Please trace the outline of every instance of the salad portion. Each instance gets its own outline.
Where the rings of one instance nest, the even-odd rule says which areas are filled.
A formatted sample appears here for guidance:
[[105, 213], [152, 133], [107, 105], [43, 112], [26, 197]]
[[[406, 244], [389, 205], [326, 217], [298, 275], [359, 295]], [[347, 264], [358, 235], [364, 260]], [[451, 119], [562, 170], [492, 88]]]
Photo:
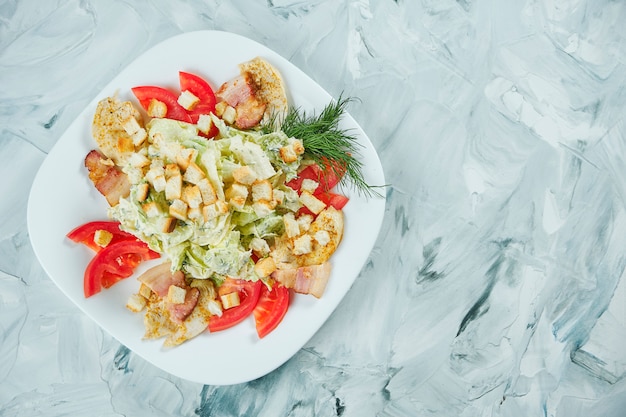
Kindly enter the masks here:
[[84, 159], [91, 180], [110, 205], [107, 214], [111, 222], [91, 222], [67, 234], [72, 240], [86, 244], [96, 252], [83, 278], [86, 298], [128, 276], [141, 261], [162, 258], [163, 262], [140, 275], [138, 291], [130, 296], [127, 306], [131, 311], [144, 313], [145, 339], [165, 338], [164, 346], [175, 346], [206, 331], [222, 331], [252, 316], [260, 338], [277, 327], [287, 311], [292, 292], [322, 297], [331, 273], [331, 257], [343, 239], [343, 210], [349, 199], [333, 190], [345, 178], [366, 191], [370, 188], [360, 180], [355, 144], [347, 133], [337, 128], [346, 100], [331, 103], [317, 116], [308, 116], [289, 106], [279, 71], [261, 57], [239, 64], [239, 74], [215, 90], [200, 76], [180, 71], [180, 93], [157, 86], [138, 86], [131, 89], [139, 104], [109, 96], [98, 103], [91, 128], [97, 146]]

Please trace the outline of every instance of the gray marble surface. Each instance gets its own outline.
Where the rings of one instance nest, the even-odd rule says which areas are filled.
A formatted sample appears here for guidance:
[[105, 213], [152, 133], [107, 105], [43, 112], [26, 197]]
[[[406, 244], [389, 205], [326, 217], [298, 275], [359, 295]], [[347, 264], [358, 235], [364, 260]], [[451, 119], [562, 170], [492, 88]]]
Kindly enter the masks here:
[[[226, 1], [8, 0], [0, 2], [0, 263], [0, 416], [25, 416], [623, 416], [626, 409], [626, 121], [626, 24], [626, 2], [606, 0], [480, 0]], [[295, 64], [336, 97], [342, 92], [361, 98], [348, 108], [378, 149], [388, 183], [386, 216], [376, 246], [350, 292], [329, 320], [297, 354], [277, 370], [250, 383], [228, 386], [204, 386], [174, 377], [145, 362], [95, 325], [58, 290], [38, 263], [29, 240], [26, 221], [29, 188], [40, 164], [74, 118], [118, 72], [145, 50], [170, 36], [199, 29], [216, 29], [238, 33], [266, 45]]]

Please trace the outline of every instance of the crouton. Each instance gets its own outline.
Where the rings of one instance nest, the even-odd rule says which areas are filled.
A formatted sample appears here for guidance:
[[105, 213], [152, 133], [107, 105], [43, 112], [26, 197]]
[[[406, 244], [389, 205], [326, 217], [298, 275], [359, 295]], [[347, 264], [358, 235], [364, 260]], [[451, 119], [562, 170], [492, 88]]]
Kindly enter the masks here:
[[137, 313], [141, 311], [146, 307], [147, 303], [147, 299], [142, 296], [138, 294], [132, 294], [127, 301], [126, 306], [127, 309], [133, 312]]
[[199, 208], [203, 201], [201, 193], [199, 187], [195, 185], [186, 185], [183, 187], [181, 199], [187, 203], [190, 208]]
[[101, 247], [106, 247], [111, 241], [113, 237], [112, 233], [106, 230], [98, 230], [94, 233], [94, 237], [93, 239], [96, 244]]
[[185, 202], [180, 199], [174, 199], [172, 203], [169, 208], [169, 214], [174, 217], [178, 219], [183, 221], [187, 219], [187, 212], [188, 206]]
[[236, 169], [233, 173], [233, 177], [236, 182], [246, 185], [250, 185], [257, 180], [257, 176], [255, 172], [248, 166], [243, 166]]
[[310, 235], [304, 234], [294, 240], [294, 244], [293, 251], [294, 255], [302, 255], [310, 253], [312, 250], [312, 239]]
[[239, 293], [235, 291], [224, 295], [220, 295], [220, 300], [222, 304], [223, 309], [226, 310], [237, 306], [240, 305], [240, 300]]
[[196, 185], [206, 176], [203, 170], [194, 162], [190, 161], [185, 171], [183, 178], [186, 182]]
[[167, 108], [166, 104], [160, 101], [155, 99], [151, 99], [148, 106], [147, 112], [150, 117], [157, 118], [162, 118], [166, 117], [167, 113]]
[[137, 201], [142, 202], [146, 200], [149, 194], [150, 186], [147, 182], [143, 182], [145, 183], [141, 183], [136, 186], [136, 192], [135, 197]]
[[170, 177], [166, 180], [165, 193], [165, 197], [169, 200], [180, 199], [182, 195], [183, 188], [182, 186], [183, 182], [182, 177], [179, 173], [179, 175], [175, 175]]
[[175, 304], [183, 304], [185, 301], [186, 289], [175, 285], [170, 285], [168, 289], [167, 298], [167, 302]]
[[303, 191], [300, 196], [300, 202], [312, 212], [312, 213], [317, 214], [326, 208], [326, 204], [318, 199], [309, 192], [307, 191]]
[[200, 101], [200, 99], [188, 90], [184, 90], [178, 97], [177, 101], [181, 106], [187, 110], [193, 110]]
[[292, 238], [297, 237], [300, 233], [300, 228], [298, 222], [297, 222], [293, 213], [289, 212], [283, 216], [283, 221], [287, 237]]
[[259, 200], [272, 201], [273, 199], [273, 189], [269, 180], [258, 181], [254, 182], [251, 187], [252, 193], [252, 197], [253, 201], [261, 201]]
[[259, 277], [263, 278], [268, 276], [276, 270], [276, 265], [274, 259], [271, 257], [266, 257], [257, 261], [254, 268], [255, 272]]
[[226, 197], [230, 204], [234, 207], [238, 209], [242, 209], [245, 204], [246, 200], [248, 196], [248, 189], [245, 185], [234, 183], [227, 189], [226, 193]]
[[216, 191], [210, 182], [207, 178], [204, 178], [198, 182], [197, 185], [200, 191], [203, 203], [205, 204], [213, 204], [217, 199]]

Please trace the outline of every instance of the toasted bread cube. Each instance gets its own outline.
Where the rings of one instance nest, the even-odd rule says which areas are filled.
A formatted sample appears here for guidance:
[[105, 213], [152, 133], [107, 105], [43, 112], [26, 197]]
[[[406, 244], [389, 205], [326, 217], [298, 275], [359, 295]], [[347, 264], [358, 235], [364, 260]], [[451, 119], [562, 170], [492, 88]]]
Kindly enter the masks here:
[[211, 129], [213, 125], [213, 122], [211, 116], [207, 114], [201, 114], [198, 119], [196, 125], [200, 131], [204, 133], [204, 134], [208, 134]]
[[167, 183], [167, 182], [164, 175], [160, 175], [156, 177], [155, 177], [152, 182], [153, 188], [158, 192], [166, 191], [165, 190]]
[[160, 215], [161, 214], [161, 210], [159, 206], [156, 202], [152, 201], [151, 202], [143, 204], [142, 207], [143, 211], [146, 213], [147, 217], [155, 217]]
[[310, 235], [304, 234], [294, 240], [293, 255], [301, 255], [309, 253], [312, 251], [312, 239]]
[[142, 128], [138, 122], [136, 118], [131, 116], [122, 122], [122, 127], [127, 134], [131, 136], [137, 132]]
[[175, 156], [176, 162], [182, 170], [186, 170], [191, 162], [195, 161], [198, 153], [197, 149], [189, 148], [182, 148]]
[[165, 166], [164, 174], [166, 178], [170, 178], [176, 176], [181, 176], [181, 172], [179, 167], [178, 165], [174, 163], [170, 163]]
[[283, 216], [283, 221], [285, 229], [286, 235], [290, 238], [294, 238], [300, 234], [300, 228], [298, 222], [297, 222], [293, 213], [289, 212]]
[[302, 181], [301, 186], [301, 191], [307, 191], [312, 194], [314, 193], [317, 188], [318, 188], [319, 184], [317, 181], [310, 179], [306, 178]]
[[142, 154], [134, 152], [129, 156], [129, 157], [128, 161], [131, 166], [137, 168], [142, 168], [149, 165], [150, 163], [150, 159], [146, 156]]
[[186, 182], [196, 185], [204, 178], [207, 178], [204, 172], [194, 161], [190, 161], [185, 171], [183, 178]]
[[143, 182], [145, 183], [141, 183], [136, 186], [136, 192], [135, 196], [137, 201], [142, 202], [146, 200], [149, 194], [150, 186], [147, 182]]
[[180, 199], [182, 195], [183, 188], [182, 183], [183, 183], [181, 175], [175, 175], [170, 177], [166, 180], [165, 195], [166, 199], [171, 200]]
[[300, 229], [300, 233], [304, 233], [308, 231], [314, 219], [310, 214], [303, 214], [298, 217], [297, 220]]
[[263, 278], [268, 276], [277, 269], [274, 259], [271, 257], [266, 257], [257, 261], [254, 268], [255, 272], [259, 277]]
[[188, 205], [183, 200], [179, 199], [174, 199], [169, 208], [169, 214], [174, 217], [178, 219], [183, 221], [187, 219], [187, 213]]
[[240, 305], [240, 300], [239, 293], [235, 291], [224, 295], [220, 295], [220, 300], [222, 304], [223, 309], [226, 310]]
[[301, 155], [304, 154], [305, 150], [305, 149], [302, 142], [300, 140], [296, 139], [294, 139], [291, 145], [293, 145], [292, 146], [294, 150], [297, 155]]
[[221, 102], [216, 103], [215, 110], [215, 115], [221, 118], [226, 108], [227, 106], [228, 108], [228, 103], [224, 101], [219, 101]]
[[255, 237], [250, 241], [249, 245], [249, 249], [256, 253], [258, 255], [265, 256], [269, 254], [270, 250], [270, 249], [269, 245], [265, 239]]
[[278, 189], [274, 189], [273, 192], [273, 201], [278, 204], [282, 204], [284, 201], [285, 194], [284, 191]]
[[203, 204], [213, 204], [217, 199], [216, 191], [210, 182], [207, 178], [203, 178], [203, 179], [199, 181], [197, 185], [200, 191], [202, 198]]
[[236, 110], [234, 107], [230, 106], [226, 106], [226, 107], [221, 117], [225, 122], [229, 124], [233, 124], [235, 122], [237, 115]]
[[143, 283], [141, 283], [138, 293], [140, 295], [146, 299], [148, 299], [151, 297], [152, 293], [152, 291], [148, 286]]
[[149, 170], [145, 173], [145, 178], [149, 183], [154, 184], [155, 179], [158, 177], [163, 176], [164, 178], [165, 174], [164, 167], [157, 162], [157, 160], [152, 160], [151, 163]]
[[190, 208], [198, 208], [202, 205], [203, 199], [199, 187], [196, 185], [184, 185], [181, 199], [187, 203]]
[[151, 99], [148, 106], [147, 113], [150, 117], [157, 118], [164, 118], [167, 114], [167, 108], [166, 104], [156, 99]]
[[252, 207], [256, 215], [260, 217], [265, 217], [272, 213], [273, 211], [273, 207], [271, 203], [271, 202], [264, 200], [253, 202]]
[[330, 235], [328, 231], [326, 230], [318, 230], [313, 236], [320, 246], [326, 246], [330, 241]]
[[175, 285], [170, 285], [168, 289], [167, 300], [169, 303], [178, 304], [183, 304], [185, 301], [186, 293], [187, 293], [186, 289]]
[[136, 313], [140, 312], [146, 307], [147, 303], [147, 299], [142, 296], [138, 294], [132, 294], [127, 301], [126, 306], [127, 309], [131, 311]]
[[303, 191], [301, 194], [299, 199], [302, 204], [306, 207], [313, 213], [318, 214], [327, 207], [326, 206], [325, 203], [321, 201], [314, 196], [308, 191]]
[[208, 205], [206, 205], [202, 207], [202, 211], [205, 222], [207, 222], [217, 217], [221, 214], [218, 207], [217, 202], [216, 203]]
[[174, 217], [167, 217], [162, 220], [161, 229], [163, 233], [170, 233], [174, 231], [176, 227], [177, 223], [178, 220]]
[[142, 145], [143, 145], [147, 138], [148, 137], [147, 132], [144, 128], [141, 128], [130, 136], [133, 142], [134, 146], [138, 147]]
[[112, 233], [106, 230], [97, 230], [95, 231], [93, 240], [98, 246], [102, 247], [106, 247], [111, 241], [113, 237]]
[[255, 172], [248, 166], [242, 166], [233, 171], [233, 177], [236, 182], [246, 185], [250, 185], [257, 180], [257, 176]]
[[297, 161], [298, 157], [298, 156], [294, 149], [292, 145], [286, 145], [288, 146], [281, 147], [279, 150], [279, 155], [282, 160], [286, 163], [289, 163]]
[[246, 200], [248, 196], [248, 189], [245, 185], [234, 183], [226, 190], [226, 197], [230, 204], [234, 207], [238, 209], [242, 209], [245, 204]]
[[259, 200], [272, 201], [273, 199], [273, 189], [269, 180], [258, 181], [254, 182], [251, 187], [252, 193], [252, 197], [253, 201], [261, 201]]
[[177, 101], [181, 106], [187, 110], [193, 110], [200, 101], [200, 99], [188, 90], [184, 90], [178, 97]]
[[187, 214], [188, 218], [195, 221], [200, 220], [204, 220], [203, 211], [201, 207], [197, 207], [193, 208], [191, 206], [188, 210]]

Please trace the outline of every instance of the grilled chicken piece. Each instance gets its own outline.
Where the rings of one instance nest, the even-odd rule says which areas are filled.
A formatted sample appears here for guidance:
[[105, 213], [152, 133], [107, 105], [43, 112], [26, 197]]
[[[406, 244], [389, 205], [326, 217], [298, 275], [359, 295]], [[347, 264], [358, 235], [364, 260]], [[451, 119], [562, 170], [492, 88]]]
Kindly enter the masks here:
[[217, 100], [225, 102], [236, 110], [235, 127], [242, 129], [249, 129], [259, 124], [264, 117], [280, 116], [287, 111], [287, 100], [282, 77], [275, 68], [264, 59], [258, 57], [239, 65], [240, 75], [222, 85], [216, 93]]
[[98, 103], [94, 116], [92, 124], [92, 134], [101, 152], [118, 165], [131, 153], [135, 150], [135, 145], [141, 145], [146, 137], [146, 133], [140, 113], [136, 107], [129, 101], [123, 102], [114, 97], [107, 97]]
[[[166, 262], [149, 269], [139, 276], [138, 280], [150, 290], [147, 297], [140, 288], [139, 294], [146, 298], [146, 312], [144, 318], [144, 323], [146, 331], [144, 337], [150, 339], [165, 337], [164, 346], [169, 347], [178, 345], [196, 336], [206, 330], [211, 316], [217, 314], [221, 314], [221, 308], [217, 300], [217, 293], [212, 281], [192, 279], [188, 282], [181, 271], [171, 272], [171, 262]], [[184, 302], [173, 302], [168, 295], [171, 285], [185, 289]]]
[[118, 204], [120, 199], [126, 197], [130, 194], [130, 183], [126, 174], [122, 172], [119, 168], [115, 166], [111, 160], [105, 157], [98, 150], [92, 150], [86, 157], [84, 163], [89, 172], [89, 178], [94, 184], [96, 188], [106, 199], [110, 206], [114, 206]]

